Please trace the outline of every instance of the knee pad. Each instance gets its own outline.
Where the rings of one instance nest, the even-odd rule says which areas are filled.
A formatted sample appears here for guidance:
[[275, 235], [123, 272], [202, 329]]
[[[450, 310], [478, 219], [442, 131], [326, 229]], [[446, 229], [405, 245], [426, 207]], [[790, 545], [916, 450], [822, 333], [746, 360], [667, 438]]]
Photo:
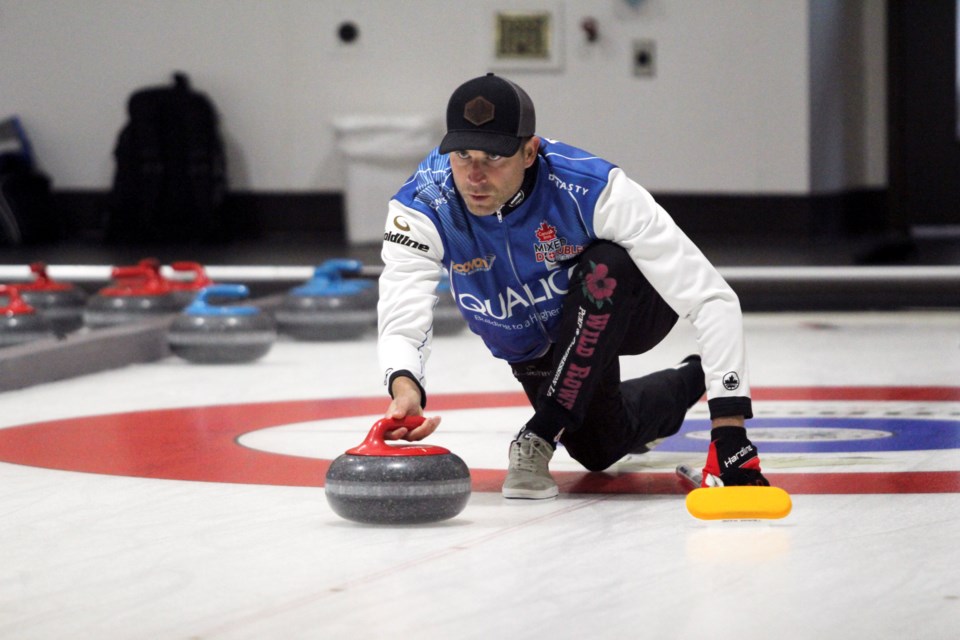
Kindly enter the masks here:
[[603, 451], [589, 443], [568, 442], [565, 438], [561, 438], [561, 442], [564, 446], [570, 456], [588, 470], [594, 472], [599, 472], [608, 468], [623, 456], [614, 453]]
[[616, 282], [616, 291], [620, 293], [631, 292], [635, 295], [652, 288], [636, 265], [626, 249], [614, 243], [607, 241], [597, 241], [592, 244], [578, 257], [577, 270], [574, 278], [579, 286], [589, 274], [600, 273], [602, 277], [611, 279]]
[[605, 264], [609, 270], [618, 273], [622, 273], [624, 269], [631, 270], [639, 274], [639, 271], [626, 249], [615, 243], [607, 241], [597, 241], [590, 245], [578, 258], [581, 269], [589, 268], [589, 263]]

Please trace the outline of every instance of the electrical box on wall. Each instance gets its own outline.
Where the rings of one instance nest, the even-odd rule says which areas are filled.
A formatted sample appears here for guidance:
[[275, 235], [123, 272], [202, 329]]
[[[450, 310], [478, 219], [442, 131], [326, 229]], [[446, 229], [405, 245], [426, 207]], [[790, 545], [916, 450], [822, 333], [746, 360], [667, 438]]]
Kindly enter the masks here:
[[645, 39], [633, 41], [633, 57], [632, 62], [633, 70], [633, 74], [638, 77], [651, 77], [655, 76], [656, 68], [656, 46], [654, 40]]

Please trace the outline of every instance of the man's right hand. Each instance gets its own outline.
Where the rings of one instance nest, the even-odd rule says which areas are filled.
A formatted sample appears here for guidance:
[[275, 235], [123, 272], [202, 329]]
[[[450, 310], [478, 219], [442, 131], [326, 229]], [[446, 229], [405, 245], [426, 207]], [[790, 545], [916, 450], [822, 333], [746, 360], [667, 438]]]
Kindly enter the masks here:
[[[410, 379], [399, 375], [393, 380], [391, 388], [393, 399], [385, 415], [386, 418], [401, 419], [408, 416], [423, 416], [419, 387]], [[411, 430], [403, 427], [385, 433], [383, 437], [387, 440], [403, 439], [409, 441], [417, 441], [422, 440], [434, 432], [440, 424], [440, 416], [426, 417], [424, 422], [419, 426]]]

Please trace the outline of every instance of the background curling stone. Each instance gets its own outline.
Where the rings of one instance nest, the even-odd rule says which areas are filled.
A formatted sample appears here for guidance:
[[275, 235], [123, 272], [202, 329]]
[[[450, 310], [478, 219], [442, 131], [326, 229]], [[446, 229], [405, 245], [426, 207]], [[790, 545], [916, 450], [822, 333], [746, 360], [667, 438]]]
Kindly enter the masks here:
[[83, 314], [88, 294], [82, 289], [71, 284], [53, 281], [48, 275], [46, 265], [40, 261], [30, 265], [30, 270], [36, 276], [34, 281], [18, 287], [21, 298], [38, 312], [51, 324], [54, 331], [62, 335], [79, 329], [84, 325]]
[[16, 286], [0, 285], [0, 348], [56, 336], [50, 323], [32, 307], [23, 301]]
[[345, 279], [342, 274], [349, 273], [359, 274], [362, 264], [356, 260], [333, 259], [325, 262], [315, 269], [314, 276], [304, 284], [289, 291], [275, 312], [279, 332], [300, 340], [345, 340], [357, 338], [376, 326], [378, 297], [373, 282], [360, 279]]
[[179, 277], [168, 279], [174, 297], [184, 306], [188, 305], [193, 302], [199, 291], [216, 283], [208, 277], [204, 268], [200, 263], [187, 261], [179, 261], [171, 264], [172, 270], [179, 275], [191, 275], [187, 280]]
[[100, 328], [138, 322], [147, 319], [175, 313], [182, 309], [182, 305], [173, 295], [169, 284], [159, 275], [159, 271], [147, 265], [140, 264], [135, 266], [115, 267], [110, 274], [115, 281], [113, 285], [102, 289], [88, 299], [83, 315], [84, 323], [90, 328]]
[[167, 335], [169, 347], [174, 354], [188, 361], [207, 364], [248, 362], [261, 358], [270, 350], [277, 338], [274, 320], [255, 306], [245, 305], [221, 305], [219, 301], [241, 299], [249, 296], [249, 289], [241, 284], [222, 284], [208, 286], [195, 295], [195, 300], [172, 322]]
[[442, 278], [439, 283], [436, 290], [438, 302], [434, 309], [433, 328], [434, 335], [452, 335], [466, 327], [466, 323], [451, 292], [451, 286], [448, 278]]
[[[157, 258], [143, 258], [137, 263], [138, 267], [148, 269], [154, 277], [168, 284], [172, 295], [180, 304], [181, 309], [190, 304], [199, 290], [214, 283], [207, 276], [202, 265], [196, 262], [182, 261], [173, 263], [170, 268], [175, 274], [175, 278], [169, 278], [164, 275], [162, 264]], [[193, 276], [188, 278], [188, 274]]]
[[471, 491], [471, 481], [469, 469], [462, 459], [443, 447], [418, 445], [387, 445], [382, 438], [386, 432], [401, 427], [413, 428], [423, 422], [423, 417], [410, 417], [403, 420], [383, 419], [375, 423], [364, 442], [335, 459], [328, 469], [325, 481], [325, 495], [333, 511], [345, 519], [368, 524], [417, 524], [441, 521], [458, 515], [467, 504]]

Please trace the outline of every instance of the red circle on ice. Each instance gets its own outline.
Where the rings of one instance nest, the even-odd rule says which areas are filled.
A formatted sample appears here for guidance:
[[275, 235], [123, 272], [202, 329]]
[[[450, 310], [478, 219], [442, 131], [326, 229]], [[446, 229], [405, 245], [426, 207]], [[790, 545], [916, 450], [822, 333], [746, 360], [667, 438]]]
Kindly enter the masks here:
[[[385, 399], [377, 397], [288, 401], [150, 410], [53, 420], [0, 429], [0, 461], [43, 468], [110, 475], [210, 482], [322, 487], [330, 461], [254, 450], [237, 443], [244, 433], [293, 423], [370, 415], [379, 417], [385, 408]], [[960, 492], [960, 470], [924, 472], [864, 473], [768, 474], [773, 482], [793, 493], [901, 493]], [[754, 389], [754, 400], [836, 400], [941, 402], [960, 400], [960, 388], [946, 387], [789, 387]], [[590, 493], [680, 494], [687, 491], [671, 473], [593, 473], [574, 471], [553, 474], [564, 493]], [[522, 392], [431, 395], [430, 412], [440, 414], [446, 410], [524, 406], [528, 403]], [[499, 491], [505, 473], [504, 469], [471, 469], [473, 491]]]

